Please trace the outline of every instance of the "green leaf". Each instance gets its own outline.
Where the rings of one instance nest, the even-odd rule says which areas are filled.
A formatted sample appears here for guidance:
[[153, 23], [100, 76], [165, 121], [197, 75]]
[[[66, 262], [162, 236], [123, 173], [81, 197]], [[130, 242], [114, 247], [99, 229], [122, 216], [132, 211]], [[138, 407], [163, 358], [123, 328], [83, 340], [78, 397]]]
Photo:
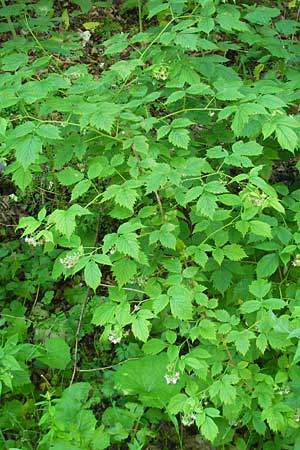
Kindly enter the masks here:
[[119, 236], [116, 242], [116, 246], [117, 250], [125, 255], [131, 256], [132, 257], [136, 259], [138, 258], [139, 250], [139, 243], [138, 243], [136, 234], [131, 233], [127, 233], [129, 234]]
[[97, 264], [93, 261], [89, 261], [86, 265], [84, 271], [84, 276], [86, 284], [90, 287], [95, 291], [99, 285], [101, 281], [101, 272]]
[[168, 137], [170, 143], [176, 147], [187, 149], [190, 141], [190, 138], [188, 130], [183, 128], [183, 129], [178, 128], [180, 129], [175, 129], [171, 131]]
[[179, 285], [169, 287], [168, 292], [169, 297], [170, 295], [170, 302], [171, 312], [173, 316], [181, 319], [182, 320], [190, 320], [193, 314], [192, 299], [190, 291], [186, 287]]
[[259, 261], [256, 268], [257, 277], [260, 278], [265, 278], [273, 274], [277, 269], [279, 265], [279, 256], [275, 253], [271, 254], [269, 254], [262, 257]]
[[60, 172], [56, 174], [57, 177], [60, 183], [64, 186], [69, 186], [78, 182], [82, 180], [84, 176], [82, 173], [75, 169], [71, 167], [66, 167], [68, 168], [65, 168]]
[[197, 211], [201, 213], [203, 216], [208, 217], [212, 220], [215, 212], [217, 208], [216, 197], [216, 196], [210, 193], [206, 192], [204, 192], [199, 199], [196, 205], [196, 207]]
[[24, 192], [27, 186], [28, 187], [32, 182], [32, 176], [30, 171], [26, 170], [21, 166], [14, 171], [12, 178], [13, 182], [19, 187], [22, 192]]
[[62, 210], [58, 209], [51, 213], [48, 219], [48, 223], [54, 224], [57, 231], [66, 236], [70, 238], [74, 231], [76, 226], [76, 216], [81, 216], [91, 214], [86, 208], [84, 208], [77, 204], [73, 204], [68, 210]]
[[58, 127], [51, 124], [42, 124], [36, 129], [36, 133], [40, 136], [45, 138], [54, 140], [58, 140], [62, 139], [60, 135], [60, 130]]
[[145, 354], [155, 355], [159, 353], [166, 348], [168, 344], [160, 339], [154, 338], [152, 339], [151, 339], [143, 345], [142, 350], [143, 350]]
[[185, 92], [183, 91], [176, 91], [178, 92], [174, 92], [169, 95], [165, 103], [167, 104], [171, 104], [181, 99], [185, 96]]
[[256, 300], [250, 300], [245, 302], [241, 305], [240, 310], [243, 314], [248, 314], [254, 312], [258, 310], [262, 307], [262, 303], [260, 301]]
[[225, 245], [222, 249], [226, 257], [233, 261], [238, 261], [248, 256], [239, 244], [227, 244], [229, 245]]
[[298, 141], [298, 137], [296, 133], [291, 128], [281, 125], [280, 125], [276, 127], [275, 133], [279, 143], [282, 148], [288, 150], [293, 153], [294, 153], [294, 151], [297, 146]]
[[135, 262], [129, 259], [121, 259], [113, 264], [112, 270], [115, 277], [119, 286], [122, 286], [129, 282], [136, 274], [137, 270], [137, 266]]
[[217, 290], [223, 294], [229, 287], [231, 283], [232, 277], [231, 273], [227, 270], [223, 268], [218, 269], [220, 270], [215, 270], [212, 276], [213, 285]]
[[222, 249], [218, 248], [217, 248], [212, 251], [212, 255], [215, 261], [220, 265], [222, 264], [224, 257], [224, 253]]
[[153, 302], [153, 310], [154, 314], [158, 314], [163, 310], [164, 310], [169, 303], [169, 298], [167, 295], [163, 294], [155, 298]]
[[133, 208], [138, 196], [137, 192], [135, 190], [128, 188], [125, 187], [118, 192], [115, 197], [115, 201], [120, 205], [125, 207], [133, 211]]
[[124, 362], [117, 370], [114, 376], [115, 385], [116, 389], [121, 390], [126, 395], [133, 395], [138, 397], [143, 406], [148, 406], [156, 408], [166, 408], [171, 399], [180, 392], [183, 383], [179, 380], [175, 385], [167, 385], [164, 377], [167, 372], [168, 359], [167, 354], [163, 353], [158, 355], [142, 357], [137, 360]]
[[267, 295], [271, 288], [271, 283], [263, 279], [253, 281], [250, 285], [249, 288], [250, 293], [257, 297], [261, 299]]
[[96, 307], [93, 314], [92, 323], [93, 324], [97, 326], [103, 326], [107, 324], [108, 323], [110, 323], [113, 318], [116, 311], [116, 303], [114, 302], [108, 301], [104, 301], [100, 306]]
[[91, 186], [91, 181], [85, 179], [76, 184], [72, 190], [71, 201], [73, 201], [75, 200], [86, 193], [89, 189]]
[[259, 350], [263, 355], [267, 347], [267, 338], [264, 334], [260, 334], [257, 338], [256, 341], [256, 345]]
[[212, 442], [216, 437], [218, 434], [218, 428], [213, 419], [207, 416], [206, 415], [204, 423], [201, 425], [200, 430], [202, 435], [208, 440]]
[[38, 358], [49, 367], [53, 369], [57, 369], [64, 370], [67, 366], [71, 360], [70, 350], [68, 345], [66, 343], [63, 338], [59, 337], [54, 337], [47, 339], [45, 343], [46, 355]]
[[257, 220], [252, 220], [250, 223], [250, 231], [255, 234], [259, 236], [267, 237], [268, 238], [272, 238], [272, 234], [271, 227], [268, 223]]
[[33, 136], [28, 136], [18, 140], [16, 143], [16, 159], [22, 166], [25, 171], [32, 163], [36, 162], [40, 153], [42, 149], [42, 142], [39, 137]]
[[134, 317], [132, 321], [132, 331], [135, 337], [142, 341], [142, 342], [146, 342], [149, 336], [149, 330], [150, 322], [142, 317]]

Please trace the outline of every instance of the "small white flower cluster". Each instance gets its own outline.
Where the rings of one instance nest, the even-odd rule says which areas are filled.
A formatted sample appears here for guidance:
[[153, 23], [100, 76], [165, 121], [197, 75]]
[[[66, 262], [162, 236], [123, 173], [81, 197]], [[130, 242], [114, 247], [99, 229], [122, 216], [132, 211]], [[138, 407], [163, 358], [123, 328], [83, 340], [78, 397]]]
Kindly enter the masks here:
[[159, 66], [159, 67], [154, 69], [152, 73], [153, 78], [157, 79], [155, 80], [160, 80], [165, 81], [168, 79], [169, 73], [168, 68], [165, 66]]
[[137, 284], [139, 285], [137, 286], [143, 286], [145, 282], [144, 278], [140, 277], [136, 277], [138, 278], [133, 279], [133, 282]]
[[300, 414], [299, 410], [296, 410], [294, 417], [294, 421], [297, 423], [299, 423], [300, 421]]
[[113, 344], [115, 345], [121, 342], [122, 338], [122, 335], [119, 334], [119, 336], [116, 332], [112, 331], [112, 333], [111, 331], [108, 337], [108, 340]]
[[196, 414], [194, 413], [190, 413], [192, 414], [184, 414], [184, 415], [181, 420], [183, 426], [187, 426], [188, 427], [194, 424], [196, 418]]
[[80, 255], [80, 253], [78, 252], [71, 255], [67, 255], [63, 258], [58, 259], [65, 269], [70, 269], [76, 265], [79, 259]]
[[256, 196], [252, 195], [250, 196], [250, 200], [253, 205], [258, 206], [262, 206], [267, 198], [267, 195], [265, 193], [261, 193], [261, 194]]
[[26, 236], [24, 240], [27, 244], [31, 246], [36, 247], [41, 244], [33, 237], [27, 236]]
[[180, 373], [178, 372], [174, 373], [168, 373], [164, 375], [165, 380], [167, 384], [176, 384], [178, 381], [180, 377]]
[[278, 395], [287, 395], [291, 392], [290, 388], [287, 387], [278, 391], [277, 392]]
[[292, 265], [295, 267], [299, 267], [300, 265], [300, 254], [297, 254], [295, 259], [292, 261]]

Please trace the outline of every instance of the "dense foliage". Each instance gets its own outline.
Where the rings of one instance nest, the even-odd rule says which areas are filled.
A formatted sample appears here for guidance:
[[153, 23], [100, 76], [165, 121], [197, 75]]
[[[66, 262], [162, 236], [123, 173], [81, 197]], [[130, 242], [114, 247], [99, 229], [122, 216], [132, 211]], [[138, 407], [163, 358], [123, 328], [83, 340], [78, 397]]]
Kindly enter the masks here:
[[2, 2], [0, 79], [1, 199], [0, 295], [2, 308], [0, 318], [0, 440], [2, 449], [74, 450], [191, 448], [203, 448], [208, 440], [215, 449], [299, 449], [300, 443], [300, 286], [300, 194], [297, 156], [299, 152], [300, 46], [297, 1], [261, 3], [218, 0], [129, 0], [122, 4], [86, 0]]

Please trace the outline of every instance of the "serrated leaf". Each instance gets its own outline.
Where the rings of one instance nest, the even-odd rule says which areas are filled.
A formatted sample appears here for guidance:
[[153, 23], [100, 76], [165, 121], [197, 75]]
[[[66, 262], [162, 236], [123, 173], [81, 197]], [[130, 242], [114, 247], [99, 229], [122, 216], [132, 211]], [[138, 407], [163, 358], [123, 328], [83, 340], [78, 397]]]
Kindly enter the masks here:
[[66, 167], [68, 168], [65, 168], [60, 172], [56, 174], [56, 176], [61, 184], [64, 186], [69, 186], [78, 182], [82, 180], [84, 176], [82, 173], [75, 169], [71, 167]]
[[210, 193], [206, 192], [204, 192], [201, 196], [197, 202], [196, 206], [196, 210], [202, 214], [203, 216], [208, 217], [212, 220], [215, 212], [217, 208], [216, 196]]
[[166, 348], [168, 344], [160, 339], [154, 338], [152, 339], [151, 339], [143, 345], [142, 349], [145, 354], [151, 355], [155, 355], [159, 353]]
[[54, 224], [57, 231], [69, 238], [73, 233], [75, 229], [76, 225], [76, 216], [81, 216], [91, 214], [87, 209], [80, 206], [81, 205], [74, 204], [67, 210], [62, 210], [58, 209], [51, 213], [48, 219], [48, 223]]
[[138, 258], [139, 250], [139, 244], [137, 240], [137, 236], [136, 235], [132, 233], [127, 233], [129, 234], [119, 236], [116, 242], [116, 246], [117, 250], [125, 255], [126, 255], [130, 256], [134, 258]]
[[168, 134], [171, 129], [172, 128], [168, 125], [165, 125], [161, 127], [157, 130], [157, 139], [159, 140]]
[[252, 220], [250, 223], [250, 231], [256, 235], [265, 237], [272, 238], [272, 234], [271, 227], [268, 223], [257, 220]]
[[168, 104], [171, 104], [181, 99], [185, 96], [185, 92], [183, 91], [176, 91], [178, 92], [173, 92], [169, 97], [168, 95], [167, 101], [164, 103]]
[[247, 255], [243, 249], [239, 244], [228, 244], [223, 247], [223, 249], [222, 249], [226, 257], [233, 261], [238, 261], [246, 257], [247, 257]]
[[32, 176], [30, 171], [25, 169], [21, 166], [14, 171], [12, 178], [13, 182], [19, 187], [22, 192], [24, 192], [27, 186], [28, 187], [32, 182]]
[[222, 249], [218, 248], [217, 248], [212, 251], [212, 255], [215, 261], [220, 265], [222, 264], [224, 257], [224, 253]]
[[49, 139], [58, 140], [62, 139], [60, 135], [60, 130], [58, 127], [51, 124], [43, 124], [36, 128], [36, 133], [40, 136]]
[[175, 129], [170, 132], [170, 133], [168, 137], [169, 142], [176, 147], [187, 149], [190, 141], [190, 138], [189, 133], [187, 129]]
[[264, 334], [260, 334], [257, 338], [256, 341], [256, 345], [259, 350], [263, 355], [267, 347], [267, 339], [265, 335]]
[[101, 272], [97, 264], [93, 261], [89, 261], [86, 265], [84, 271], [84, 277], [86, 284], [90, 287], [95, 291], [99, 285], [101, 281]]
[[279, 257], [277, 254], [273, 253], [274, 254], [269, 254], [262, 257], [259, 261], [256, 268], [257, 277], [260, 278], [265, 278], [273, 274], [277, 269], [279, 265]]
[[215, 289], [216, 289], [221, 293], [223, 294], [229, 287], [231, 283], [232, 278], [232, 274], [227, 270], [223, 268], [218, 269], [220, 270], [215, 270], [212, 276], [213, 285]]
[[103, 326], [110, 322], [114, 316], [114, 314], [116, 310], [116, 306], [115, 302], [108, 301], [104, 301], [100, 306], [96, 307], [93, 314], [92, 323], [93, 324], [97, 326]]
[[212, 442], [216, 437], [218, 434], [218, 428], [216, 424], [213, 420], [213, 419], [207, 416], [206, 415], [204, 423], [200, 426], [201, 433], [206, 439]]
[[161, 295], [160, 295], [153, 300], [153, 310], [154, 314], [158, 314], [163, 310], [164, 310], [169, 303], [169, 298], [167, 295], [163, 294]]
[[298, 137], [296, 133], [290, 128], [282, 125], [278, 125], [280, 126], [277, 126], [275, 132], [277, 139], [279, 143], [282, 148], [294, 153], [294, 151], [297, 146], [298, 141]]
[[179, 285], [169, 287], [168, 292], [169, 297], [170, 295], [170, 302], [171, 312], [173, 316], [182, 320], [190, 320], [193, 314], [192, 297], [190, 291], [183, 286]]
[[46, 355], [38, 358], [49, 367], [53, 369], [57, 369], [64, 370], [67, 366], [71, 360], [70, 349], [68, 345], [63, 338], [59, 337], [52, 337], [47, 339], [45, 343]]
[[141, 317], [134, 317], [132, 323], [132, 331], [135, 337], [142, 341], [142, 342], [146, 342], [149, 336], [149, 330], [150, 322], [147, 320]]
[[134, 190], [128, 187], [123, 187], [116, 193], [115, 198], [115, 200], [119, 205], [127, 208], [133, 211], [133, 208], [138, 196], [137, 192]]
[[250, 293], [257, 297], [261, 299], [267, 295], [271, 288], [271, 283], [263, 279], [253, 281], [250, 285], [249, 288]]
[[18, 139], [16, 145], [16, 159], [22, 166], [26, 170], [32, 163], [36, 162], [40, 153], [42, 149], [42, 142], [39, 137], [33, 136], [27, 136], [22, 139]]
[[114, 263], [112, 269], [114, 275], [116, 279], [119, 286], [123, 286], [131, 280], [132, 280], [135, 275], [137, 271], [137, 266], [135, 262], [131, 260], [127, 259], [123, 259]]
[[72, 189], [71, 201], [73, 201], [75, 200], [86, 193], [89, 189], [91, 185], [91, 181], [89, 180], [82, 180], [74, 186], [73, 191]]
[[243, 314], [248, 314], [256, 311], [260, 309], [262, 305], [260, 301], [256, 300], [250, 300], [245, 302], [241, 305], [240, 310]]

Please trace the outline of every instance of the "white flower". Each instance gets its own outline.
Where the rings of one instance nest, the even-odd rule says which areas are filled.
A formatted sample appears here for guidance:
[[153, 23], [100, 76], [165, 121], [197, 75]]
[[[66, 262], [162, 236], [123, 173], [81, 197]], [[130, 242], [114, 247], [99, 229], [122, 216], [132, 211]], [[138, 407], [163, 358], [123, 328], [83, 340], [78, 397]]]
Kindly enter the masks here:
[[251, 203], [255, 205], [256, 206], [262, 206], [267, 198], [267, 195], [264, 193], [259, 194], [261, 195], [250, 195], [250, 199]]
[[186, 414], [183, 416], [181, 421], [184, 426], [190, 426], [194, 424], [196, 417], [197, 416], [193, 413], [189, 414]]
[[108, 339], [111, 343], [115, 345], [116, 344], [120, 343], [122, 339], [122, 335], [118, 335], [114, 332], [113, 331], [109, 334]]
[[180, 373], [178, 372], [174, 373], [176, 374], [170, 374], [170, 373], [165, 374], [164, 378], [165, 378], [167, 384], [176, 384], [180, 377]]
[[36, 239], [34, 237], [26, 236], [24, 240], [27, 244], [32, 246], [35, 247], [39, 245], [38, 241], [36, 241]]
[[58, 259], [65, 269], [70, 269], [75, 266], [79, 259], [80, 255], [78, 252], [72, 255], [67, 255], [63, 258]]

